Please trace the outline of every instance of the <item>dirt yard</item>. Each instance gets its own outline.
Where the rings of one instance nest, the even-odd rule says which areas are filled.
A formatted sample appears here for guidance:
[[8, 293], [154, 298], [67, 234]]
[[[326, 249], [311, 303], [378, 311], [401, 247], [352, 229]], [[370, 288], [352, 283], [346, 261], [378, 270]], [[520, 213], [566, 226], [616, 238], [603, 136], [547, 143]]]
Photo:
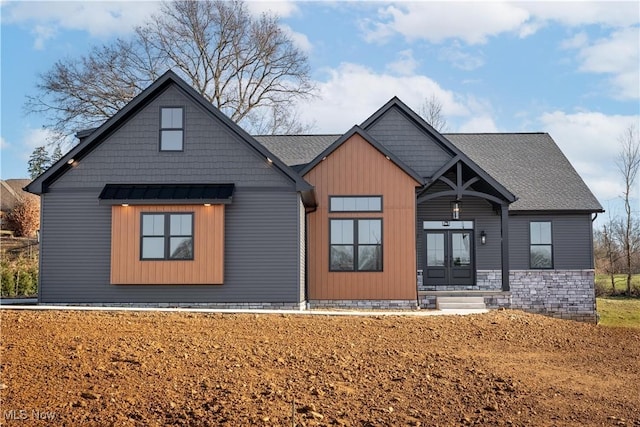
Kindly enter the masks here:
[[640, 426], [640, 329], [611, 328], [554, 319], [512, 311], [496, 311], [483, 315], [423, 317], [340, 317], [288, 315], [239, 315], [188, 313], [35, 311], [1, 310], [1, 422], [5, 425], [133, 426], [162, 425], [194, 426], [313, 425], [392, 426], [498, 425], [561, 426], [614, 425]]

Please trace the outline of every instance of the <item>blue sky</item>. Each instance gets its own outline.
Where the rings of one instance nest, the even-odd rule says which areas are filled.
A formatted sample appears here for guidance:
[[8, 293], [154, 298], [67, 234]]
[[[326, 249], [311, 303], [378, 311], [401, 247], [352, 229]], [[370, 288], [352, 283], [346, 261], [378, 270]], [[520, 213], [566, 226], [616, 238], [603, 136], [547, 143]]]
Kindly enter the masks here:
[[[614, 162], [618, 147], [618, 138], [630, 124], [640, 128], [640, 2], [619, 2], [303, 2], [248, 2], [251, 13], [270, 10], [281, 15], [283, 27], [308, 55], [319, 97], [300, 106], [301, 119], [315, 124], [314, 133], [341, 133], [362, 121], [394, 95], [418, 111], [426, 98], [434, 94], [442, 103], [450, 132], [546, 131], [550, 133], [607, 210], [617, 210], [621, 186]], [[35, 94], [38, 74], [49, 70], [57, 59], [82, 56], [91, 45], [107, 43], [115, 37], [125, 37], [160, 6], [157, 2], [118, 1], [114, 2], [23, 2], [1, 1], [1, 178], [27, 177], [27, 160], [34, 147], [42, 144], [46, 134], [44, 117], [22, 113], [26, 96]]]

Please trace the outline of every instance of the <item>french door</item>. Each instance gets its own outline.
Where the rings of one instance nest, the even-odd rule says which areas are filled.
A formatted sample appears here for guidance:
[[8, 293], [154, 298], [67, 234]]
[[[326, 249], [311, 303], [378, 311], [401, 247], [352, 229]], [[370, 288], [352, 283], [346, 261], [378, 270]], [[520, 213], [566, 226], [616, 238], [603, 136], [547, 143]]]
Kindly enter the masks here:
[[426, 270], [424, 275], [425, 285], [474, 285], [474, 265], [473, 230], [425, 230], [426, 254]]

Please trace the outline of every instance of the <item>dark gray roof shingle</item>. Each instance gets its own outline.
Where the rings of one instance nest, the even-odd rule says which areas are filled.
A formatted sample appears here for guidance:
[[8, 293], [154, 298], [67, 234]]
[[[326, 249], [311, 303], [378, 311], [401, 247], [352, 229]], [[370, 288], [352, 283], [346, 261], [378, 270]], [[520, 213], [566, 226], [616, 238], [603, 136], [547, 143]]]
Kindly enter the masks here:
[[510, 206], [510, 210], [570, 210], [599, 211], [603, 208], [548, 133], [500, 133], [498, 134], [446, 134], [445, 136], [482, 168], [516, 195], [519, 199]]
[[[445, 137], [490, 175], [519, 198], [509, 208], [513, 211], [559, 210], [578, 211], [601, 211], [603, 208], [548, 133], [495, 133], [493, 134], [444, 134]], [[256, 136], [257, 140], [289, 166], [306, 165], [342, 135], [317, 135]]]
[[255, 139], [262, 144], [282, 161], [289, 166], [307, 165], [312, 160], [343, 135], [327, 134], [325, 135], [280, 135], [254, 136]]

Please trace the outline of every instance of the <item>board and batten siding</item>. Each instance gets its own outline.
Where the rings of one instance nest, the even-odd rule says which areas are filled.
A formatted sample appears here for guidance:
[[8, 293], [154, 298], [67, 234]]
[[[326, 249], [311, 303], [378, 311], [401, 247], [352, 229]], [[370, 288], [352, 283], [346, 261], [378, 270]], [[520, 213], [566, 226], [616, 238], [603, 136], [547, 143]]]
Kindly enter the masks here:
[[525, 270], [530, 269], [530, 221], [548, 221], [552, 222], [553, 268], [557, 270], [588, 269], [593, 269], [593, 240], [591, 214], [562, 214], [532, 215], [510, 214], [509, 223], [509, 261], [511, 270]]
[[99, 205], [98, 196], [103, 187], [60, 190], [53, 189], [42, 196], [41, 250], [44, 255], [41, 260], [39, 299], [43, 303], [229, 303], [300, 302], [300, 296], [298, 214], [299, 195], [293, 190], [265, 188], [236, 188], [231, 205], [225, 205], [224, 285], [114, 285], [110, 284], [111, 232], [111, 206]]
[[[308, 231], [309, 251], [308, 256], [308, 300], [408, 300], [416, 298], [415, 259], [415, 190], [418, 183], [356, 133], [306, 174], [304, 178], [316, 188], [318, 207], [315, 212], [308, 214]], [[329, 272], [329, 219], [381, 218], [383, 237], [383, 272]], [[376, 213], [329, 213], [329, 196], [359, 196], [382, 196], [382, 213]]]
[[[224, 205], [205, 206], [201, 205], [137, 206], [112, 206], [111, 280], [111, 284], [224, 284]], [[193, 260], [141, 260], [141, 213], [193, 213]]]

